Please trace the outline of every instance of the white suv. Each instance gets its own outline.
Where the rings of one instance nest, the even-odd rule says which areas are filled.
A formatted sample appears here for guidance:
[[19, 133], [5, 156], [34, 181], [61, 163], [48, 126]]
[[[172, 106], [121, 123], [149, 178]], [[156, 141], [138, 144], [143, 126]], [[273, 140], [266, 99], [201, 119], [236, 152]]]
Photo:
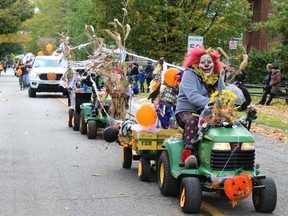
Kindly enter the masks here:
[[59, 56], [39, 56], [35, 57], [30, 69], [29, 76], [29, 86], [28, 93], [29, 97], [36, 97], [36, 92], [63, 92], [63, 95], [68, 95], [67, 89], [63, 88], [60, 84], [60, 80], [62, 76], [66, 71], [68, 67], [67, 60], [66, 62], [63, 58], [59, 64], [60, 57], [59, 59]]

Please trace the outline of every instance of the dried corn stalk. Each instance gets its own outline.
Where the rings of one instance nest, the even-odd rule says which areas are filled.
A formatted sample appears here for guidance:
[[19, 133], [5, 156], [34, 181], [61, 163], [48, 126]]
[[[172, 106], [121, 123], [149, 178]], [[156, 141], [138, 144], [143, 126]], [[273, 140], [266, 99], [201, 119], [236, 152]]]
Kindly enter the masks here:
[[[115, 59], [115, 53], [113, 48], [111, 52], [105, 52], [105, 47], [104, 40], [95, 36], [94, 28], [91, 26], [86, 26], [84, 31], [90, 39], [93, 46], [93, 53], [90, 57], [93, 63], [90, 69], [95, 71], [102, 79], [106, 89], [111, 98], [111, 104], [109, 110], [109, 114], [111, 118], [118, 120], [125, 120], [126, 116], [126, 106], [125, 93], [128, 87], [131, 82], [127, 77], [127, 64], [121, 59], [117, 61]], [[118, 47], [120, 51], [125, 52], [123, 44], [125, 44], [125, 40], [126, 40], [130, 31], [130, 27], [128, 24], [124, 26], [116, 19], [113, 20], [115, 21], [111, 23], [115, 28], [120, 27], [123, 32], [123, 36], [115, 30], [116, 31], [112, 31], [108, 29], [102, 30], [105, 32], [114, 40]], [[114, 71], [115, 66], [119, 68], [121, 74], [116, 74]], [[124, 12], [127, 10], [125, 8]]]

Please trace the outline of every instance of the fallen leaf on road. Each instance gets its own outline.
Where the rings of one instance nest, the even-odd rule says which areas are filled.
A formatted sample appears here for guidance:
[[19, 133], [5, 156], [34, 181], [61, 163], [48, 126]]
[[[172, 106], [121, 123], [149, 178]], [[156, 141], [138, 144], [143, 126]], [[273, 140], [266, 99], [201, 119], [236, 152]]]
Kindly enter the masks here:
[[94, 173], [90, 176], [101, 176], [103, 174], [98, 173]]

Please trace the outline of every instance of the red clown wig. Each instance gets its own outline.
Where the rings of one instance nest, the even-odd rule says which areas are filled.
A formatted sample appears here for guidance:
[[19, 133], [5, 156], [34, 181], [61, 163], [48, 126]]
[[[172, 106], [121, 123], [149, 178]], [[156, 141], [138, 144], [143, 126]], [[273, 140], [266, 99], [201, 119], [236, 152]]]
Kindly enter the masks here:
[[211, 56], [213, 60], [214, 65], [214, 69], [213, 74], [217, 74], [218, 73], [221, 71], [222, 67], [221, 63], [219, 62], [220, 54], [219, 55], [218, 51], [214, 50], [213, 51], [205, 50], [204, 47], [196, 47], [192, 49], [191, 49], [186, 57], [184, 61], [183, 67], [186, 68], [190, 67], [193, 65], [199, 65], [201, 56], [205, 54], [207, 54]]

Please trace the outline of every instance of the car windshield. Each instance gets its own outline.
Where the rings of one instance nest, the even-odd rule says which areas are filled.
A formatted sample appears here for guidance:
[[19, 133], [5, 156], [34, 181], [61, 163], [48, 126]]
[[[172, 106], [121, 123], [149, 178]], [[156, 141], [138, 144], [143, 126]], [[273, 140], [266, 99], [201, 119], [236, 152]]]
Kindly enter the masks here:
[[59, 62], [59, 59], [54, 58], [52, 59], [36, 58], [34, 63], [34, 67], [61, 67], [63, 68], [67, 66], [67, 63], [63, 58], [60, 64]]

